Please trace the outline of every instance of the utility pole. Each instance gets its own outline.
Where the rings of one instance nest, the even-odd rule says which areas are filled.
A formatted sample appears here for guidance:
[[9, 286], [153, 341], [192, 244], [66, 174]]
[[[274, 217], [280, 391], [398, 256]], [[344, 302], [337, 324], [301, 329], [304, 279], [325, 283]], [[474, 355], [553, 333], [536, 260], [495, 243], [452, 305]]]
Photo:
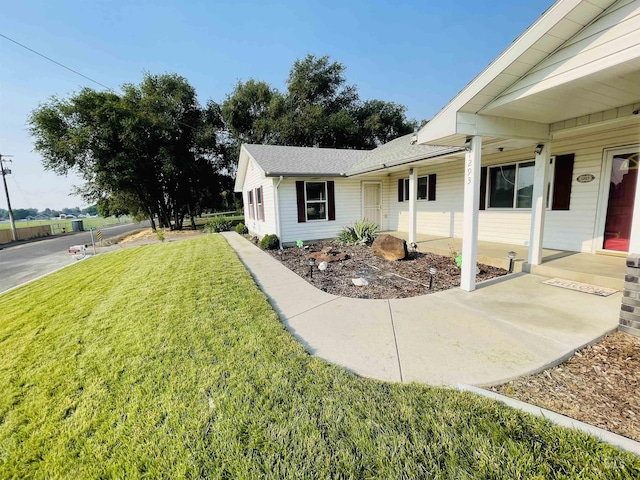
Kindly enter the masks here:
[[14, 241], [18, 241], [18, 236], [12, 209], [11, 207], [9, 193], [6, 180], [6, 175], [11, 174], [11, 170], [5, 168], [4, 163], [11, 160], [3, 160], [8, 157], [12, 157], [12, 155], [0, 155], [0, 168], [2, 175], [5, 190], [10, 221], [13, 239]]

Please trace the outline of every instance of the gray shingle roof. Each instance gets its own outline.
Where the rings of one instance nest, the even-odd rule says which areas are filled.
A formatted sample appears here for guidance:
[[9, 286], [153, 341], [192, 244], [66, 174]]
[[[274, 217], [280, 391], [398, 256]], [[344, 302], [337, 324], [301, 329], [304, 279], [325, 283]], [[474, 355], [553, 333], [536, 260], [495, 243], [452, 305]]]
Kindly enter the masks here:
[[347, 174], [352, 175], [403, 164], [415, 161], [443, 155], [449, 153], [461, 151], [460, 147], [412, 144], [411, 141], [414, 134], [408, 134], [395, 139], [370, 151], [368, 155], [350, 169]]
[[258, 163], [268, 176], [285, 175], [298, 175], [349, 176], [399, 165], [461, 151], [460, 147], [411, 144], [413, 134], [409, 134], [393, 140], [370, 151], [341, 149], [301, 147], [249, 144], [242, 145]]
[[316, 175], [339, 176], [344, 174], [367, 155], [369, 151], [340, 149], [284, 146], [249, 144], [243, 144], [244, 147], [266, 173], [271, 176], [285, 174]]

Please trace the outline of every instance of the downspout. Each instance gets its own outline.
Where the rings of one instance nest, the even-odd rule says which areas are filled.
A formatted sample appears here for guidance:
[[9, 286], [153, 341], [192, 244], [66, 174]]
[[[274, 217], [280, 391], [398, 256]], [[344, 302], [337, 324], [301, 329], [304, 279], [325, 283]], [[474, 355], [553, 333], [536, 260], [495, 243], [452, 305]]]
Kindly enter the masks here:
[[283, 248], [282, 244], [281, 231], [281, 224], [279, 206], [279, 197], [278, 188], [283, 179], [283, 175], [280, 175], [278, 183], [275, 185], [274, 194], [275, 200], [274, 202], [275, 206], [276, 228], [276, 234], [278, 238], [279, 244], [279, 248], [281, 249]]

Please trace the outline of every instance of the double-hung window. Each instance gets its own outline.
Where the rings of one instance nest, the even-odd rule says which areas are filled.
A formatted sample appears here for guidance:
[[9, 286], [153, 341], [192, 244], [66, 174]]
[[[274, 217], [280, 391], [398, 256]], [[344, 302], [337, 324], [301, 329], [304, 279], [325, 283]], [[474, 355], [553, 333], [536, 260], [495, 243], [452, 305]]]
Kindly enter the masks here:
[[[488, 204], [489, 208], [505, 208], [528, 209], [532, 208], [532, 198], [535, 170], [535, 161], [525, 161], [516, 163], [493, 166], [489, 166], [488, 191]], [[546, 199], [546, 205], [548, 208], [552, 181], [553, 170], [551, 167], [549, 177], [549, 182], [547, 186]]]
[[305, 196], [306, 218], [307, 221], [320, 220], [327, 220], [327, 214], [328, 210], [327, 205], [327, 182], [305, 182]]
[[248, 204], [249, 218], [252, 219], [254, 218], [254, 201], [253, 190], [249, 190], [248, 193]]
[[[417, 177], [417, 192], [416, 199], [420, 200], [435, 201], [436, 175], [434, 174]], [[399, 179], [398, 188], [398, 201], [400, 202], [409, 201], [410, 193], [409, 182], [409, 178], [405, 178], [403, 179]]]
[[256, 215], [258, 220], [260, 221], [264, 221], [264, 211], [263, 204], [262, 191], [262, 187], [255, 189], [256, 205]]

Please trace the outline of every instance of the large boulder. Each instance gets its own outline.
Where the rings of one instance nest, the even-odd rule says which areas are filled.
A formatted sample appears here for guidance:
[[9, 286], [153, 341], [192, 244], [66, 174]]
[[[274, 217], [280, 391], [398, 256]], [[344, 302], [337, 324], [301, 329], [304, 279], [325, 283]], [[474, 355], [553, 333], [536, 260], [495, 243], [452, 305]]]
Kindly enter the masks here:
[[380, 235], [375, 240], [372, 245], [373, 254], [387, 260], [394, 261], [404, 259], [408, 254], [406, 242], [405, 240], [389, 235]]

